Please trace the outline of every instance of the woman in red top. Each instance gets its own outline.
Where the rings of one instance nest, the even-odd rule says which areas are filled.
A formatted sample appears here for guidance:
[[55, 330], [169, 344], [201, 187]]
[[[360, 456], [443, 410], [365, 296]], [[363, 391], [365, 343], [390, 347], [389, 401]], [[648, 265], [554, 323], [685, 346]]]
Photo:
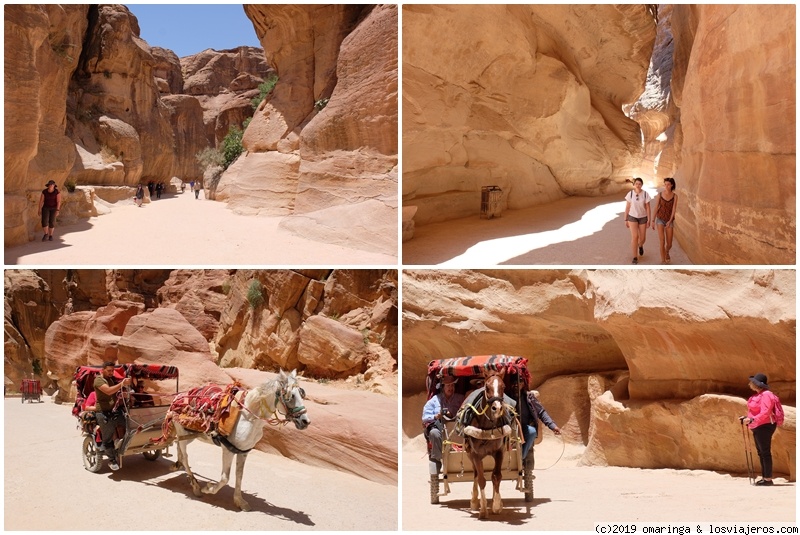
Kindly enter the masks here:
[[41, 217], [41, 223], [44, 234], [41, 241], [53, 241], [53, 234], [56, 217], [60, 211], [61, 201], [61, 194], [57, 188], [55, 181], [51, 180], [47, 182], [46, 187], [41, 194], [38, 206], [38, 213]]
[[762, 479], [756, 482], [755, 485], [766, 486], [773, 485], [772, 472], [771, 440], [777, 426], [774, 415], [775, 405], [775, 396], [769, 389], [767, 376], [760, 373], [750, 377], [749, 387], [756, 392], [747, 400], [748, 414], [743, 421], [752, 430], [762, 470]]

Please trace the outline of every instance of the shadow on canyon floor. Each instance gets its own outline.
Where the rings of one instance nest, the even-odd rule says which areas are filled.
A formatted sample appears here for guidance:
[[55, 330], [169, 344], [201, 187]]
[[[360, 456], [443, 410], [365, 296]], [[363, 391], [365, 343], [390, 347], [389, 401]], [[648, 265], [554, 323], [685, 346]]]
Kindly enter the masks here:
[[207, 201], [202, 192], [198, 201], [188, 189], [185, 193], [170, 194], [137, 208], [130, 199], [112, 206], [111, 213], [68, 225], [56, 224], [53, 242], [43, 242], [37, 240], [5, 249], [5, 265], [18, 265], [176, 265], [333, 265], [338, 264], [397, 265], [397, 254], [385, 254], [377, 250], [362, 250], [350, 241], [346, 233], [336, 234], [341, 240], [318, 241], [310, 228], [308, 236], [301, 234], [305, 228], [297, 232], [284, 229], [279, 225], [286, 217], [240, 215], [229, 209], [226, 203]]
[[[403, 244], [403, 263], [407, 265], [438, 265], [444, 267], [469, 267], [504, 265], [627, 265], [631, 264], [630, 232], [623, 222], [625, 204], [620, 195], [602, 197], [570, 197], [550, 204], [519, 210], [506, 211], [500, 218], [485, 220], [476, 216], [426, 225], [417, 229], [413, 239]], [[648, 229], [644, 255], [640, 260], [640, 265], [661, 265], [657, 231]], [[670, 254], [673, 266], [691, 264], [675, 238]]]

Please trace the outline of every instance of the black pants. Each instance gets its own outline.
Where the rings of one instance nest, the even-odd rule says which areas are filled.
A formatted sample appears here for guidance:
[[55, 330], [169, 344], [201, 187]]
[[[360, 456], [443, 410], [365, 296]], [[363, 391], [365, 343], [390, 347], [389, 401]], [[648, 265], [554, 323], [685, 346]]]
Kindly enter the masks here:
[[772, 437], [776, 429], [776, 424], [765, 424], [757, 427], [752, 430], [762, 470], [762, 477], [771, 479], [773, 474], [773, 467], [771, 451], [771, 443]]
[[101, 431], [102, 440], [109, 458], [116, 459], [114, 444], [114, 438], [117, 426], [124, 426], [125, 422], [122, 414], [118, 412], [105, 411], [98, 411], [96, 414], [97, 421]]

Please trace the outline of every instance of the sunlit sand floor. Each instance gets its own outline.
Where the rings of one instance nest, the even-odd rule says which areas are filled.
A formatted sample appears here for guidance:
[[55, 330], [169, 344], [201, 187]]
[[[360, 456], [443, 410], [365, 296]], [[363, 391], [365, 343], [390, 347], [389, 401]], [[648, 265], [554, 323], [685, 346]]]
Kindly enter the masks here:
[[239, 215], [227, 209], [225, 203], [204, 200], [202, 192], [198, 201], [190, 191], [169, 195], [138, 208], [133, 204], [117, 203], [109, 214], [96, 217], [68, 226], [56, 225], [53, 242], [41, 242], [38, 231], [34, 241], [24, 245], [5, 249], [5, 265], [92, 265], [97, 266], [120, 265], [327, 265], [396, 265], [398, 257], [309, 240], [279, 228], [281, 217], [260, 217]]
[[[631, 265], [633, 257], [630, 250], [630, 233], [623, 220], [625, 205], [622, 194], [604, 197], [571, 197], [549, 204], [526, 209], [506, 211], [498, 218], [488, 220], [475, 216], [417, 227], [413, 239], [403, 243], [402, 262], [406, 265], [437, 265], [442, 267], [467, 268], [501, 265]], [[644, 248], [645, 254], [639, 260], [639, 265], [661, 265], [657, 230], [648, 229]], [[676, 228], [670, 256], [672, 266], [692, 264], [676, 240], [681, 228]]]

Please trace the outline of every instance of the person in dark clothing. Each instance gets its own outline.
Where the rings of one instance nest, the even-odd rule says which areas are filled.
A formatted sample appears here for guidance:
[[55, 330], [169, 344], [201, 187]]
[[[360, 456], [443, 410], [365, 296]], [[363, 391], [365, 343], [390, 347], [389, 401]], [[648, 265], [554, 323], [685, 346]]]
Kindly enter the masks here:
[[120, 390], [131, 383], [131, 378], [126, 378], [118, 383], [114, 375], [115, 362], [104, 362], [101, 374], [96, 377], [93, 384], [97, 400], [97, 409], [96, 416], [101, 432], [103, 447], [109, 457], [109, 467], [113, 470], [119, 469], [114, 446], [114, 435], [117, 426], [124, 425], [123, 415], [119, 410], [115, 410], [116, 397]]
[[61, 202], [61, 194], [56, 186], [55, 180], [49, 180], [40, 197], [38, 207], [38, 213], [41, 217], [41, 223], [44, 233], [41, 241], [52, 241], [54, 228], [56, 217], [60, 211]]
[[759, 486], [769, 486], [773, 485], [771, 445], [772, 437], [776, 430], [777, 426], [775, 415], [776, 396], [769, 389], [767, 376], [760, 373], [749, 377], [749, 387], [756, 393], [747, 400], [748, 416], [740, 418], [752, 431], [762, 470], [762, 479], [754, 483]]
[[161, 195], [164, 187], [162, 183], [159, 182], [155, 187], [156, 191], [156, 198], [159, 199], [161, 198]]
[[520, 402], [518, 404], [518, 412], [525, 442], [523, 447], [522, 456], [525, 459], [540, 431], [539, 423], [540, 421], [557, 435], [561, 435], [561, 430], [551, 418], [538, 399], [536, 391], [529, 391], [527, 384], [523, 378], [519, 378], [519, 385], [514, 385], [513, 391], [519, 391]]

